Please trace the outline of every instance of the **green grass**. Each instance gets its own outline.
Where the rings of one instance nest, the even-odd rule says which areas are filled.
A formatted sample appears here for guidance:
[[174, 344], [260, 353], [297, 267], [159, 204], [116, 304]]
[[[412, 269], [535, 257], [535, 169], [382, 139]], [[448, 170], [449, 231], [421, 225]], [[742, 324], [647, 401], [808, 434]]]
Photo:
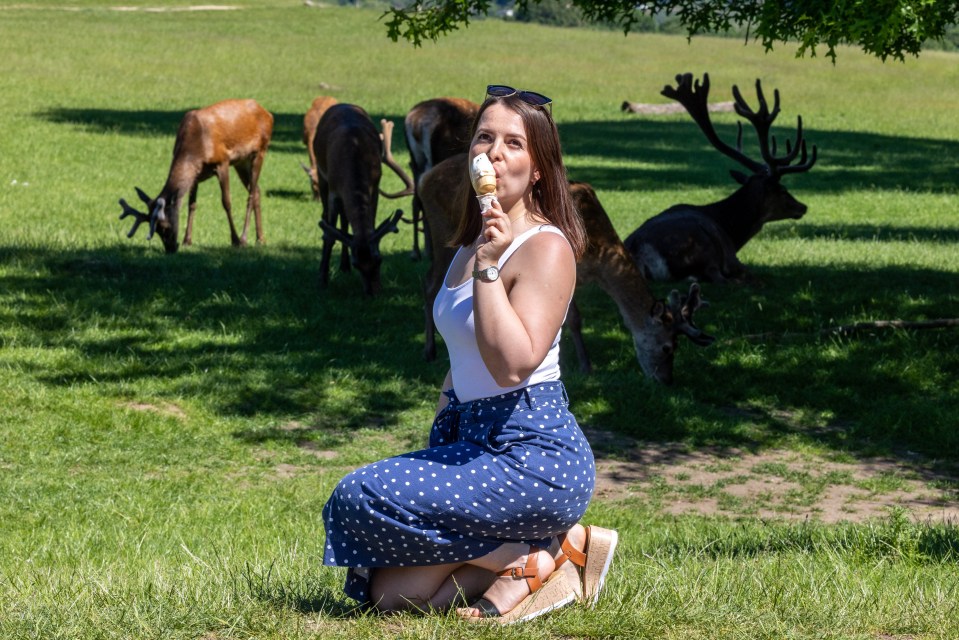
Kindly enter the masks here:
[[[795, 59], [789, 47], [770, 54], [733, 40], [572, 31], [484, 20], [420, 50], [389, 42], [375, 10], [308, 9], [299, 2], [238, 0], [236, 11], [118, 12], [107, 3], [84, 0], [0, 7], [0, 441], [0, 636], [6, 638], [294, 638], [307, 637], [952, 638], [959, 635], [955, 526], [913, 522], [906, 513], [859, 525], [793, 524], [744, 516], [738, 519], [664, 515], [651, 501], [595, 501], [587, 520], [620, 528], [624, 542], [606, 595], [596, 610], [574, 607], [515, 630], [474, 629], [441, 616], [384, 618], [357, 614], [339, 592], [342, 572], [319, 566], [324, 536], [319, 512], [335, 480], [357, 465], [423, 444], [446, 364], [422, 362], [422, 284], [427, 265], [409, 261], [409, 227], [384, 240], [383, 295], [363, 300], [357, 274], [334, 274], [328, 290], [318, 291], [319, 214], [302, 173], [301, 117], [315, 95], [326, 93], [398, 122], [415, 102], [443, 94], [480, 99], [486, 83], [503, 82], [553, 96], [571, 178], [592, 182], [622, 237], [670, 203], [716, 200], [732, 191], [729, 168], [686, 117], [627, 116], [618, 111], [621, 101], [663, 102], [659, 90], [679, 72], [711, 73], [714, 100], [728, 100], [734, 82], [751, 101], [754, 78], [782, 91], [781, 137], [789, 135], [799, 113], [821, 157], [813, 171], [786, 180], [810, 211], [802, 221], [770, 225], [740, 253], [758, 281], [744, 286], [705, 285], [700, 324], [719, 340], [706, 350], [682, 344], [674, 388], [662, 388], [643, 379], [615, 306], [594, 286], [578, 291], [596, 373], [581, 376], [567, 344], [563, 362], [575, 413], [590, 428], [642, 439], [757, 449], [783, 447], [842, 456], [913, 453], [954, 460], [959, 449], [959, 338], [955, 330], [885, 331], [842, 338], [822, 331], [859, 321], [959, 317], [957, 192], [959, 57], [939, 52], [888, 65], [845, 49], [834, 66], [826, 59]], [[192, 247], [166, 257], [158, 241], [128, 240], [117, 200], [161, 189], [182, 112], [229, 97], [256, 97], [277, 119], [263, 174], [266, 246], [232, 250], [213, 182], [202, 184]], [[807, 482], [796, 501], [807, 508], [822, 486]], [[732, 139], [735, 117], [716, 114], [719, 134]], [[889, 476], [862, 487], [884, 492], [896, 486]], [[408, 160], [399, 130], [393, 144], [401, 164]], [[408, 205], [383, 201], [379, 215]]]

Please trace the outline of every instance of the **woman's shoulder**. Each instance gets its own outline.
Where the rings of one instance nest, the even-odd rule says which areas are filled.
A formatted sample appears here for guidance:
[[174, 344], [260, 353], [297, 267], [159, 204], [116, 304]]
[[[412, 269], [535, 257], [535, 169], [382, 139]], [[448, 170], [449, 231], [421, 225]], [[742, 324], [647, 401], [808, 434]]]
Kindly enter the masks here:
[[552, 225], [544, 224], [528, 231], [528, 235], [521, 246], [517, 248], [516, 257], [524, 262], [529, 262], [533, 263], [556, 260], [564, 260], [568, 259], [575, 262], [571, 246], [560, 229]]

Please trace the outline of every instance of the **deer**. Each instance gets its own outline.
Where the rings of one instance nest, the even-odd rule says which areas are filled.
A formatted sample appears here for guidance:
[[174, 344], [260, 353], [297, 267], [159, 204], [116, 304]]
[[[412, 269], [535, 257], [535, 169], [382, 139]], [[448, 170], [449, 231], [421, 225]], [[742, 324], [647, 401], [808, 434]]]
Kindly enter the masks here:
[[[138, 211], [121, 198], [119, 202], [123, 210], [120, 220], [133, 215], [134, 223], [127, 236], [132, 239], [141, 223], [147, 223], [149, 228], [148, 240], [159, 232], [167, 254], [178, 252], [179, 210], [188, 196], [188, 218], [182, 244], [191, 246], [198, 184], [216, 174], [221, 190], [221, 200], [230, 228], [232, 246], [246, 246], [251, 212], [255, 214], [257, 244], [265, 243], [262, 223], [259, 181], [261, 169], [271, 140], [274, 120], [272, 114], [252, 99], [224, 100], [203, 108], [188, 111], [182, 119], [176, 137], [167, 181], [156, 198], [150, 198], [139, 187], [135, 187], [137, 194], [147, 207], [149, 213]], [[235, 168], [248, 193], [243, 233], [238, 235], [233, 221], [229, 183], [230, 166]]]
[[317, 125], [325, 112], [332, 106], [338, 103], [338, 99], [328, 96], [318, 96], [312, 101], [311, 106], [304, 117], [302, 140], [307, 149], [310, 162], [309, 166], [300, 163], [309, 178], [314, 200], [320, 200], [319, 184], [317, 174], [317, 165], [313, 145]]
[[818, 150], [814, 144], [809, 155], [803, 135], [802, 117], [798, 116], [795, 143], [787, 139], [785, 153], [778, 156], [775, 137], [770, 138], [770, 129], [780, 110], [779, 90], [774, 90], [774, 105], [770, 111], [758, 78], [755, 84], [759, 106], [755, 112], [743, 98], [737, 86], [732, 87], [735, 112], [750, 123], [757, 133], [762, 161], [750, 158], [742, 152], [742, 122], [738, 123], [737, 145], [733, 147], [720, 139], [711, 122], [707, 100], [710, 86], [708, 73], [694, 83], [692, 73], [676, 75], [677, 87], [666, 86], [660, 93], [679, 102], [691, 116], [714, 148], [751, 171], [751, 176], [732, 169], [729, 174], [742, 186], [727, 198], [707, 205], [677, 204], [647, 220], [625, 239], [625, 245], [646, 277], [651, 280], [680, 280], [690, 278], [708, 282], [745, 281], [749, 273], [737, 256], [738, 251], [769, 222], [802, 218], [808, 207], [790, 194], [780, 181], [784, 175], [807, 172], [815, 165]]
[[[673, 363], [680, 335], [685, 335], [697, 346], [707, 346], [715, 340], [695, 325], [693, 315], [699, 309], [706, 306], [697, 283], [692, 283], [686, 296], [674, 289], [666, 299], [655, 299], [645, 279], [626, 250], [591, 186], [583, 182], [570, 182], [570, 193], [585, 224], [588, 242], [586, 251], [577, 263], [577, 284], [595, 283], [614, 300], [632, 337], [638, 362], [645, 375], [657, 382], [668, 385], [673, 383]], [[432, 260], [424, 283], [425, 337], [424, 357], [428, 362], [436, 358], [435, 331], [432, 315], [433, 305], [456, 251], [449, 243], [453, 236], [466, 190], [471, 188], [467, 171], [467, 153], [462, 153], [444, 160], [422, 176], [419, 187], [424, 209], [424, 216], [431, 228]], [[565, 324], [570, 333], [581, 371], [589, 373], [592, 366], [582, 335], [582, 316], [573, 296]]]
[[[479, 108], [478, 104], [467, 99], [451, 97], [441, 97], [418, 102], [405, 116], [404, 127], [414, 184], [418, 185], [422, 175], [444, 159], [467, 150], [470, 139], [470, 130]], [[431, 250], [430, 231], [422, 214], [423, 206], [418, 191], [413, 194], [411, 220], [413, 235], [412, 258], [418, 260], [421, 256], [419, 244], [419, 229], [422, 224], [424, 240], [424, 248], [427, 253]]]
[[[408, 175], [395, 161], [390, 150], [393, 125], [392, 121], [382, 120], [383, 134], [379, 134], [366, 111], [357, 105], [338, 103], [328, 108], [318, 122], [313, 142], [322, 211], [319, 226], [323, 232], [320, 271], [320, 286], [328, 286], [331, 254], [336, 242], [343, 243], [340, 266], [341, 271], [347, 272], [354, 266], [360, 273], [366, 295], [375, 295], [380, 289], [380, 268], [382, 261], [379, 249], [380, 240], [389, 232], [398, 232], [397, 223], [404, 213], [398, 209], [379, 225], [375, 226], [379, 194], [393, 199], [413, 194], [413, 184]], [[404, 190], [391, 194], [380, 191], [379, 185], [382, 175], [381, 161], [390, 167], [406, 185]]]

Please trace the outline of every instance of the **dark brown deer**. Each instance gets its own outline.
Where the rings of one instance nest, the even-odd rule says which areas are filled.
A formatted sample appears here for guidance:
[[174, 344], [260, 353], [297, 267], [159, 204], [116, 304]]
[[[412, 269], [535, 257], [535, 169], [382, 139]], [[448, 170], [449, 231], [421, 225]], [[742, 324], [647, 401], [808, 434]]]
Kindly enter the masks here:
[[646, 277], [653, 280], [676, 280], [691, 278], [707, 281], [743, 280], [747, 275], [746, 267], [737, 258], [737, 252], [769, 222], [787, 219], [800, 219], [808, 207], [794, 198], [779, 181], [784, 175], [809, 171], [816, 162], [817, 150], [813, 144], [811, 155], [807, 155], [801, 115], [798, 120], [795, 142], [786, 141], [786, 154], [777, 155], [775, 138], [770, 136], [770, 128], [780, 110], [779, 92], [775, 89], [773, 110], [769, 110], [759, 79], [755, 82], [760, 109], [753, 112], [735, 85], [732, 89], [736, 113], [748, 121], [757, 133], [762, 161], [752, 160], [742, 152], [742, 122], [738, 126], [737, 147], [732, 147], [720, 139], [711, 122], [708, 106], [709, 78], [705, 73], [701, 84], [688, 73], [676, 77], [677, 87], [666, 86], [661, 93], [683, 105], [714, 147], [753, 172], [748, 176], [738, 171], [730, 171], [733, 178], [743, 186], [725, 200], [706, 205], [678, 204], [649, 219], [626, 238], [625, 245]]
[[[405, 117], [405, 133], [414, 183], [418, 185], [421, 176], [444, 159], [467, 150], [470, 142], [470, 130], [479, 108], [477, 103], [461, 98], [443, 97], [423, 101], [415, 105]], [[421, 257], [418, 235], [420, 225], [422, 225], [424, 238], [424, 248], [427, 253], [431, 250], [430, 231], [422, 214], [423, 208], [420, 195], [417, 191], [413, 197], [411, 219], [413, 230], [412, 258], [417, 259]]]
[[[149, 223], [149, 239], [158, 231], [167, 253], [175, 253], [179, 247], [179, 211], [185, 199], [189, 198], [188, 220], [183, 245], [191, 245], [198, 184], [216, 174], [221, 188], [221, 199], [229, 224], [233, 246], [246, 245], [251, 211], [255, 214], [257, 242], [264, 243], [260, 200], [259, 177], [272, 134], [274, 117], [253, 99], [224, 100], [202, 109], [188, 111], [183, 117], [176, 138], [171, 165], [166, 183], [157, 198], [151, 198], [137, 187], [138, 196], [147, 205], [149, 213], [141, 212], [128, 205], [123, 198], [119, 202], [123, 209], [120, 219], [132, 216], [136, 219], [127, 237], [133, 237], [141, 223]], [[232, 215], [229, 176], [231, 165], [235, 168], [248, 192], [245, 220], [241, 236], [237, 234]]]
[[313, 101], [310, 108], [304, 116], [303, 133], [303, 142], [307, 149], [310, 161], [310, 166], [300, 165], [309, 177], [314, 200], [320, 200], [320, 193], [317, 175], [317, 165], [313, 145], [317, 125], [327, 109], [338, 103], [338, 99], [328, 96], [318, 96]]
[[360, 272], [365, 294], [374, 295], [380, 288], [380, 268], [382, 261], [378, 245], [383, 236], [390, 231], [397, 232], [397, 223], [403, 212], [399, 210], [375, 227], [382, 172], [381, 162], [385, 163], [405, 182], [406, 188], [400, 192], [382, 195], [392, 198], [412, 195], [413, 181], [394, 160], [390, 151], [393, 122], [382, 120], [383, 136], [379, 134], [366, 111], [357, 105], [340, 103], [330, 106], [319, 121], [313, 142], [319, 188], [323, 211], [319, 225], [323, 231], [322, 255], [320, 269], [320, 282], [323, 287], [328, 284], [330, 260], [334, 245], [339, 240], [344, 246], [340, 265], [341, 271], [349, 271], [352, 265]]
[[[679, 335], [687, 335], [696, 345], [705, 346], [714, 341], [693, 324], [693, 313], [703, 305], [698, 285], [693, 283], [686, 297], [674, 290], [666, 300], [656, 300], [614, 229], [610, 219], [588, 183], [570, 183], [571, 196], [585, 223], [588, 241], [587, 250], [577, 264], [577, 283], [594, 282], [614, 300], [632, 337], [639, 364], [648, 377], [665, 384], [672, 383], [674, 357]], [[436, 351], [432, 307], [456, 250], [447, 244], [454, 232], [460, 205], [465, 199], [464, 190], [471, 188], [467, 171], [466, 153], [442, 161], [422, 177], [420, 186], [425, 218], [431, 224], [433, 257], [424, 286], [425, 302], [425, 358], [433, 361]], [[566, 321], [582, 370], [592, 370], [581, 332], [582, 318], [574, 298]]]

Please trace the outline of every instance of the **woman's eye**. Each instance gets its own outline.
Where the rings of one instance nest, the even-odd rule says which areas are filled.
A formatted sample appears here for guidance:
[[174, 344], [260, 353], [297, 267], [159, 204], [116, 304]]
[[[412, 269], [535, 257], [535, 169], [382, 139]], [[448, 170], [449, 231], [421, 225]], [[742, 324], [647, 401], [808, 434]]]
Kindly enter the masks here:
[[485, 142], [490, 140], [492, 138], [487, 134], [483, 133], [479, 133], [476, 137], [477, 142], [478, 141], [483, 141]]

